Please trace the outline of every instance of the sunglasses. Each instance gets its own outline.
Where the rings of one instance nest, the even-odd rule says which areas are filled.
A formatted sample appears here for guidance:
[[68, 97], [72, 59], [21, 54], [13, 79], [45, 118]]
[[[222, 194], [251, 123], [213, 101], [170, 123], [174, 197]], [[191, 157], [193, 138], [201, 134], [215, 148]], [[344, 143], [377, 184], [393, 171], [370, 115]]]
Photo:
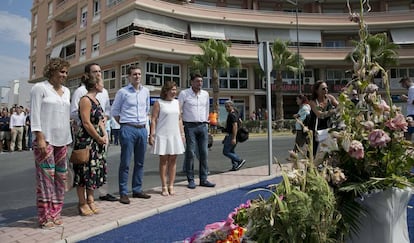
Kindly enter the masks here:
[[322, 90], [328, 90], [328, 88], [327, 87], [323, 87]]

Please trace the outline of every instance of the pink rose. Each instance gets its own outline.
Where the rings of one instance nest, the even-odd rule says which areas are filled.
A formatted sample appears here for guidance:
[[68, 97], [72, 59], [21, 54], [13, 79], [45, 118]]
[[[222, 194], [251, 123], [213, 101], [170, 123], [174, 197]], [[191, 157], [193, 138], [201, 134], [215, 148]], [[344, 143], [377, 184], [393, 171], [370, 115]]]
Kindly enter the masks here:
[[358, 140], [353, 140], [350, 145], [349, 148], [348, 152], [351, 157], [356, 159], [360, 159], [364, 158], [364, 148], [361, 142], [357, 141]]
[[386, 146], [389, 141], [390, 143], [391, 139], [387, 133], [380, 129], [375, 129], [368, 135], [368, 139], [372, 147], [379, 147], [381, 148]]
[[395, 116], [395, 117], [390, 120], [388, 120], [385, 124], [388, 128], [395, 131], [397, 130], [401, 130], [406, 132], [407, 130], [408, 124], [405, 117], [401, 114], [400, 113]]
[[364, 122], [364, 128], [369, 131], [373, 130], [375, 126], [374, 122], [372, 121], [368, 121]]

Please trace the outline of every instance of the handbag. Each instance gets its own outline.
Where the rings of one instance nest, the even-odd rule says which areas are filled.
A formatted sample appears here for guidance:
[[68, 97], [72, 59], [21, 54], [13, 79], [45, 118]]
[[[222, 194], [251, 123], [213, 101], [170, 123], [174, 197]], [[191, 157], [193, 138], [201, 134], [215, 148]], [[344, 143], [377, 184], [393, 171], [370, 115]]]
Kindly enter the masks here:
[[315, 139], [317, 142], [321, 142], [325, 141], [328, 137], [329, 133], [329, 128], [326, 129], [316, 130]]
[[249, 137], [249, 133], [248, 129], [244, 127], [239, 127], [237, 133], [236, 138], [237, 142], [241, 142], [240, 143], [247, 141]]
[[[328, 128], [318, 130], [318, 121], [319, 119], [320, 118], [316, 117], [315, 126], [315, 141], [316, 141], [320, 143], [324, 141], [328, 138], [330, 129]], [[316, 101], [317, 105], [319, 105], [319, 103], [320, 102]]]
[[85, 148], [73, 150], [70, 157], [69, 161], [74, 164], [85, 164], [89, 161], [90, 157], [90, 152], [91, 148], [89, 145], [85, 147]]

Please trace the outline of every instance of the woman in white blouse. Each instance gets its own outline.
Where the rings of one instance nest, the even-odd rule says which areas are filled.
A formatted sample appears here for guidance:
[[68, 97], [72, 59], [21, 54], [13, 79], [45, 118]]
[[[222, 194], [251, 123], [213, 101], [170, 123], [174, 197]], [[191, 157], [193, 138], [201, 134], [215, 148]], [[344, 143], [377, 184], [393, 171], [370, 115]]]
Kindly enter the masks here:
[[35, 84], [31, 91], [31, 130], [34, 135], [33, 151], [34, 151], [36, 171], [36, 189], [37, 201], [38, 221], [41, 227], [46, 229], [50, 229], [57, 225], [62, 225], [61, 212], [63, 207], [67, 166], [66, 165], [67, 147], [72, 141], [70, 126], [70, 90], [63, 85], [67, 78], [67, 75], [70, 64], [65, 60], [58, 58], [52, 58], [44, 68], [43, 74], [48, 80]]

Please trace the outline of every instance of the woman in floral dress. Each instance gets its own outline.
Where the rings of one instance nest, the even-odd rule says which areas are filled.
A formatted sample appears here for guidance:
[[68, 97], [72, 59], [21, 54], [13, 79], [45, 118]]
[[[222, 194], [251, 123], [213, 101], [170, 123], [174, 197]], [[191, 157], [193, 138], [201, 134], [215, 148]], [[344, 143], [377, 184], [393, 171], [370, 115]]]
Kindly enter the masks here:
[[78, 207], [80, 215], [87, 216], [98, 213], [99, 211], [94, 202], [94, 190], [106, 183], [107, 172], [105, 146], [107, 140], [107, 136], [105, 128], [104, 113], [102, 108], [99, 102], [96, 98], [96, 94], [103, 91], [103, 80], [99, 77], [92, 77], [87, 75], [82, 78], [82, 82], [84, 83], [88, 93], [80, 99], [79, 106], [79, 114], [81, 122], [81, 127], [76, 135], [74, 149], [84, 148], [89, 145], [91, 146], [90, 159], [88, 163], [84, 164], [74, 164], [73, 167], [75, 176], [74, 177], [74, 185], [77, 189], [77, 194], [79, 199], [79, 203]]

